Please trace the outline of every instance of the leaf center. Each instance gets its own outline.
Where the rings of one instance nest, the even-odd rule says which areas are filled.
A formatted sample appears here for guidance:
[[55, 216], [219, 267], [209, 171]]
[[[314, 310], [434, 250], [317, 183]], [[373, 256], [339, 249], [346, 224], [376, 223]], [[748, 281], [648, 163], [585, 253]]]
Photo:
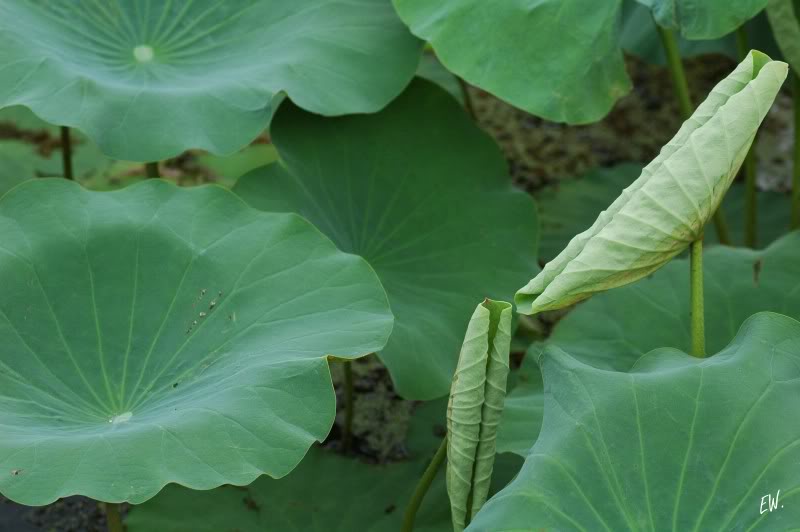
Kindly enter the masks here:
[[126, 422], [132, 418], [133, 413], [129, 411], [124, 413], [117, 415], [109, 419], [109, 423], [114, 424], [118, 424]]
[[133, 55], [136, 60], [140, 63], [146, 63], [151, 61], [154, 57], [154, 52], [153, 48], [149, 45], [137, 45], [133, 50]]

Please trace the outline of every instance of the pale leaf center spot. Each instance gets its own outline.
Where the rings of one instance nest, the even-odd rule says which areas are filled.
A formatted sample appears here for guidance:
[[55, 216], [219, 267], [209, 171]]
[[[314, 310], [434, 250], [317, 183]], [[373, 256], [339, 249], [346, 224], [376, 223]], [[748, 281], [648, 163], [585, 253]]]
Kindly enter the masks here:
[[148, 45], [139, 45], [134, 48], [133, 51], [134, 58], [139, 62], [142, 63], [150, 62], [154, 57], [154, 51], [152, 47]]
[[129, 411], [118, 415], [113, 417], [109, 419], [109, 423], [116, 424], [127, 422], [129, 420], [130, 420], [133, 414]]

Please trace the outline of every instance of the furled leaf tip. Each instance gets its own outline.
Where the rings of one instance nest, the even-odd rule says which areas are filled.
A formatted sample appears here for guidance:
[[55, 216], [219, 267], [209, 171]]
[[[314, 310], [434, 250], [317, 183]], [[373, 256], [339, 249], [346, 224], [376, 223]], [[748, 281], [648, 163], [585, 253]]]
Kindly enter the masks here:
[[644, 168], [640, 176], [600, 215], [589, 229], [573, 238], [564, 250], [514, 296], [520, 313], [529, 314], [566, 307], [600, 292], [639, 280], [660, 268], [694, 241], [702, 237], [704, 226], [713, 215], [738, 171], [761, 123], [775, 98], [788, 72], [787, 64], [772, 60], [762, 52], [752, 51], [730, 75], [720, 82], [652, 162]]
[[469, 323], [453, 380], [447, 415], [448, 433], [448, 461], [446, 478], [448, 493], [450, 497], [454, 530], [462, 531], [487, 499], [495, 456], [497, 428], [499, 424], [506, 392], [506, 382], [508, 374], [511, 331], [511, 303], [486, 299], [476, 309]]

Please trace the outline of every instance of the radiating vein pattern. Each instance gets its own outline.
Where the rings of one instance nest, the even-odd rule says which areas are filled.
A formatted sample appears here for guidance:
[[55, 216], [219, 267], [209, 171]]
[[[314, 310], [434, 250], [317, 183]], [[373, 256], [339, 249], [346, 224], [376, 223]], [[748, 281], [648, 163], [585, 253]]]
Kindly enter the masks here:
[[[498, 448], [525, 456], [534, 443], [541, 427], [544, 389], [536, 358], [544, 346], [550, 345], [559, 347], [581, 362], [600, 368], [617, 371], [628, 371], [642, 355], [654, 349], [669, 346], [686, 351], [690, 350], [690, 315], [688, 259], [680, 259], [672, 262], [650, 277], [624, 287], [601, 294], [578, 306], [557, 324], [546, 343], [534, 344], [529, 350], [522, 365], [519, 383], [508, 395], [498, 438]], [[763, 250], [717, 246], [709, 248], [704, 255], [707, 348], [710, 353], [722, 350], [736, 334], [743, 323], [755, 313], [767, 311], [776, 312], [800, 320], [800, 280], [797, 275], [797, 266], [800, 262], [800, 232], [794, 232], [784, 236]]]
[[692, 241], [702, 238], [704, 227], [716, 211], [740, 167], [758, 129], [787, 75], [787, 64], [771, 60], [760, 52], [752, 52], [730, 75], [719, 83], [659, 154], [607, 209], [601, 212], [591, 227], [573, 238], [562, 252], [545, 266], [544, 270], [517, 293], [516, 301], [524, 313], [534, 313], [562, 308], [583, 300], [598, 292], [622, 286], [649, 275], [687, 248]]
[[48, 122], [80, 128], [110, 155], [120, 159], [152, 161], [162, 159], [189, 148], [204, 148], [217, 152], [230, 152], [244, 146], [263, 130], [271, 117], [274, 97], [283, 90], [298, 104], [317, 113], [336, 114], [377, 111], [397, 95], [416, 71], [421, 43], [408, 32], [386, 0], [188, 0], [184, 1], [144, 0], [54, 0], [46, 2], [24, 0], [0, 3], [0, 106], [21, 104], [29, 107]]
[[[745, 321], [733, 342], [708, 359], [697, 359], [675, 349], [660, 348], [643, 356], [629, 373], [604, 370], [579, 362], [555, 346], [545, 351], [541, 361], [546, 385], [544, 425], [517, 479], [485, 505], [470, 530], [520, 530], [524, 529], [665, 531], [708, 530], [789, 530], [800, 520], [800, 322], [786, 316], [764, 312]], [[778, 510], [763, 513], [760, 502], [766, 493], [774, 498], [780, 489]]]
[[[93, 193], [64, 180], [35, 180], [15, 189], [0, 200], [0, 233], [4, 234], [0, 259], [0, 371], [0, 471], [22, 470], [18, 476], [0, 475], [0, 492], [28, 504], [43, 504], [65, 494], [80, 493], [104, 500], [143, 501], [171, 480], [198, 487], [248, 482], [263, 472], [279, 477], [292, 469], [312, 442], [326, 436], [334, 415], [333, 396], [325, 356], [357, 357], [382, 348], [393, 325], [386, 294], [364, 259], [342, 253], [310, 224], [292, 214], [270, 214], [250, 209], [234, 195], [216, 186], [184, 190], [155, 180], [113, 193]], [[75, 460], [90, 452], [92, 461]], [[237, 449], [233, 455], [219, 449]]]
[[506, 300], [536, 269], [537, 232], [535, 207], [529, 196], [513, 188], [501, 153], [446, 92], [427, 81], [415, 80], [399, 98], [378, 114], [324, 119], [288, 105], [282, 106], [270, 131], [284, 164], [256, 170], [240, 179], [234, 191], [256, 208], [271, 211], [299, 213], [313, 223], [345, 251], [362, 255], [375, 269], [387, 291], [397, 323], [387, 347], [379, 354], [389, 369], [401, 395], [416, 399], [430, 399], [447, 395], [465, 330], [477, 302], [487, 298]]

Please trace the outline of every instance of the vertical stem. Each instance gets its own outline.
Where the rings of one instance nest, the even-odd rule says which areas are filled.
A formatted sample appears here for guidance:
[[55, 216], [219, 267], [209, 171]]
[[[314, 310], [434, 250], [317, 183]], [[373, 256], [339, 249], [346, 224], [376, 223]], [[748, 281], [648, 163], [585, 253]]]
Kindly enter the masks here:
[[149, 162], [145, 164], [145, 169], [146, 177], [151, 178], [159, 178], [160, 174], [158, 164], [158, 162]]
[[407, 508], [405, 512], [401, 532], [410, 532], [413, 530], [416, 514], [430, 486], [447, 455], [447, 437], [445, 436], [431, 461], [419, 481], [417, 485]]
[[[684, 120], [688, 120], [691, 116], [694, 108], [691, 100], [688, 82], [686, 77], [676, 39], [672, 31], [656, 24], [667, 59], [668, 64], [679, 105]], [[720, 207], [714, 214], [713, 219], [719, 242], [724, 245], [730, 245], [731, 241], [726, 219]]]
[[459, 84], [464, 101], [464, 104], [466, 109], [473, 120], [477, 120], [477, 118], [472, 101], [466, 82], [460, 77], [456, 75], [456, 78]]
[[107, 523], [107, 528], [108, 532], [124, 532], [124, 530], [119, 510], [119, 504], [115, 503], [104, 503]]
[[61, 145], [63, 169], [63, 175], [66, 179], [73, 180], [72, 154], [71, 145], [70, 132], [69, 128], [61, 125], [60, 130]]
[[702, 358], [706, 356], [705, 345], [704, 304], [703, 275], [703, 264], [702, 260], [703, 246], [703, 238], [702, 234], [696, 241], [691, 244], [690, 251], [690, 257], [691, 323], [691, 354], [696, 357]]
[[666, 56], [674, 87], [682, 116], [684, 120], [688, 119], [692, 114], [694, 109], [691, 99], [688, 82], [685, 73], [679, 51], [678, 45], [673, 32], [656, 24]]
[[346, 454], [351, 450], [352, 444], [352, 430], [354, 410], [352, 362], [351, 360], [346, 360], [343, 366], [344, 371], [345, 419], [342, 441], [342, 449]]
[[[757, 245], [757, 195], [756, 172], [757, 168], [756, 163], [754, 146], [756, 141], [754, 140], [753, 145], [748, 152], [744, 161], [743, 168], [745, 179], [745, 219], [744, 230], [745, 246], [753, 248]], [[741, 25], [735, 32], [738, 53], [740, 61], [744, 60], [749, 52], [748, 38], [745, 25]]]
[[793, 73], [792, 76], [794, 115], [794, 151], [792, 192], [791, 209], [791, 229], [800, 229], [800, 77], [797, 73]]
[[753, 147], [752, 145], [744, 160], [743, 169], [745, 176], [745, 215], [744, 242], [746, 247], [754, 248], [757, 244], [757, 206], [756, 161]]

